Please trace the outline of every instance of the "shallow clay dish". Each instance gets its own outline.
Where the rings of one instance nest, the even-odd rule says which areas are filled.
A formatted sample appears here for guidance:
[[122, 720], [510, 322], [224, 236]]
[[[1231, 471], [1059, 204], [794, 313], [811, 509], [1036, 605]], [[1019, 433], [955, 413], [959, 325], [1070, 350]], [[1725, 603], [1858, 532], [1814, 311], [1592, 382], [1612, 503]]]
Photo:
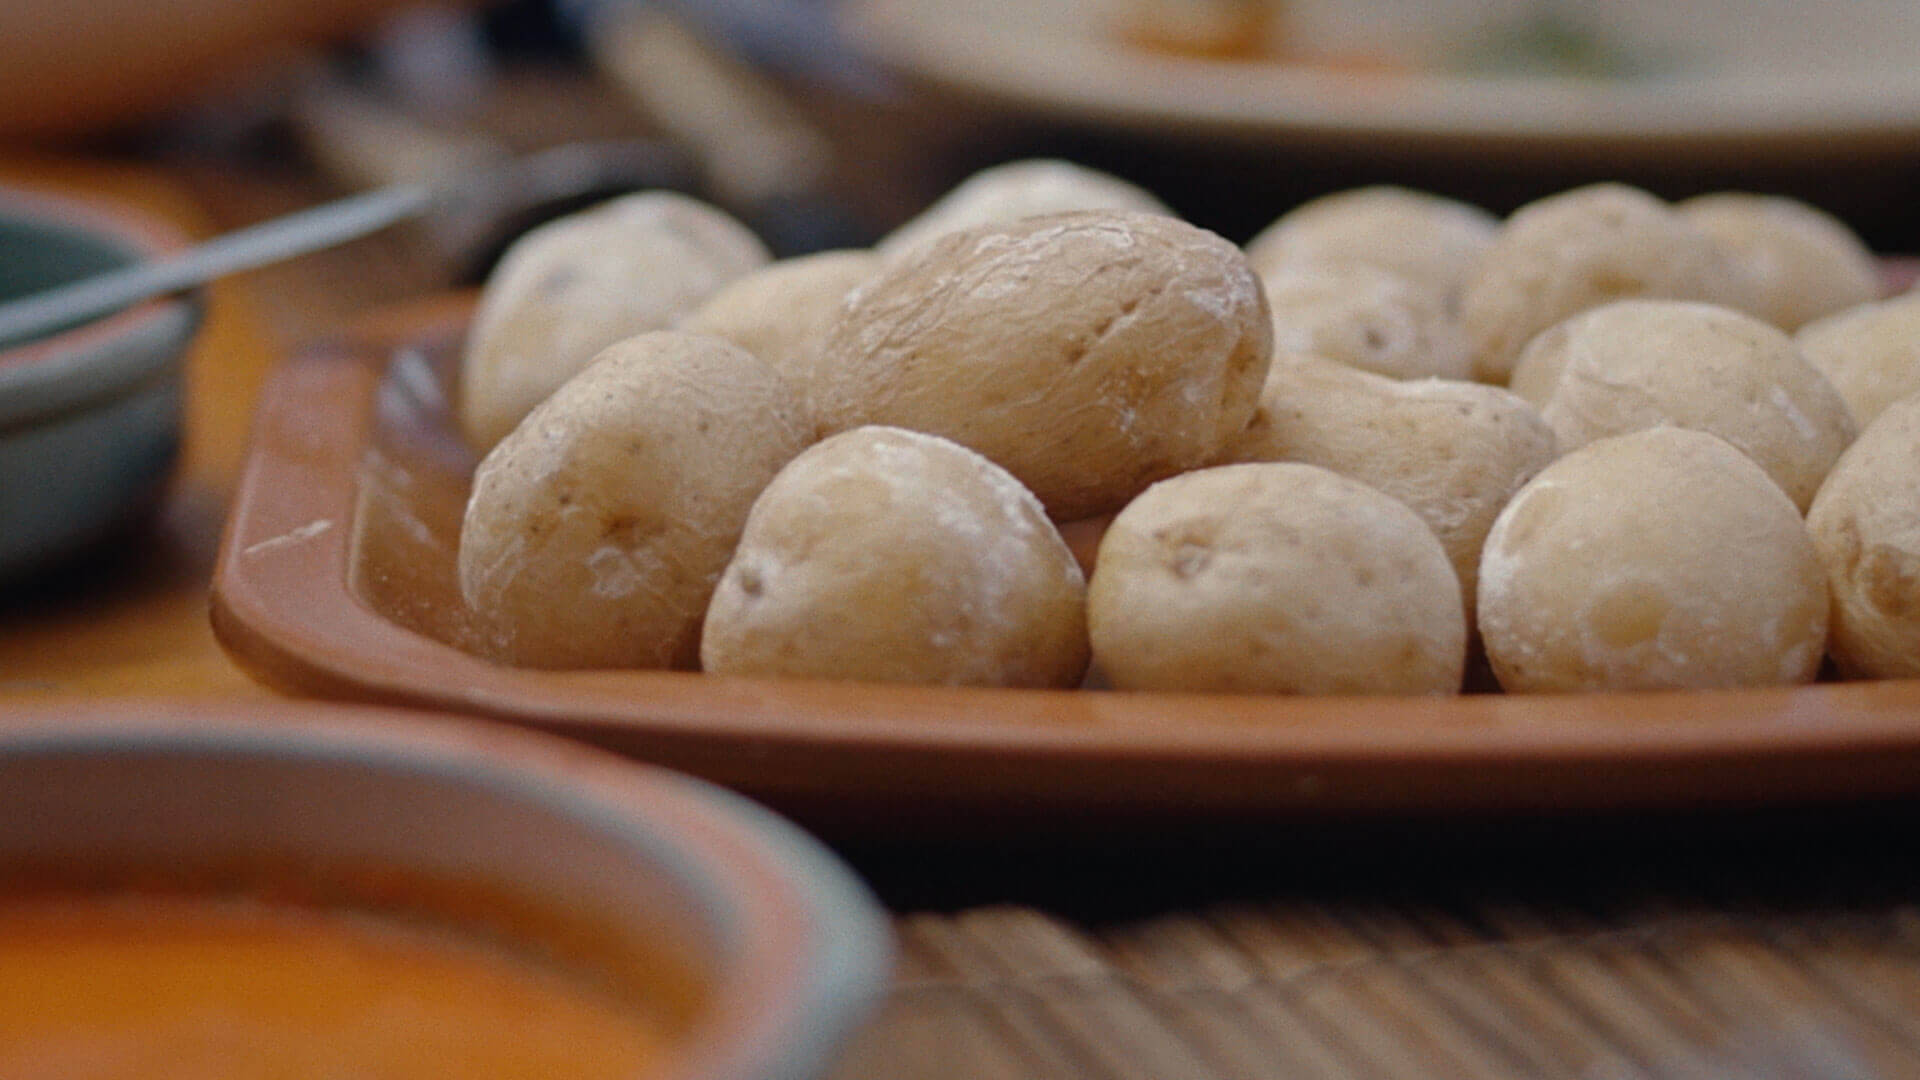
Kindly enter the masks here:
[[0, 866], [12, 887], [47, 875], [66, 888], [207, 888], [394, 913], [590, 964], [628, 988], [662, 1029], [665, 1057], [642, 1071], [656, 1080], [796, 1080], [819, 1075], [886, 986], [890, 932], [867, 892], [824, 847], [780, 818], [728, 791], [561, 740], [496, 724], [308, 703], [256, 706], [127, 703], [41, 707], [0, 713]]
[[1770, 802], [1920, 793], [1920, 681], [1834, 684], [1780, 690], [1524, 697], [1481, 694], [1442, 699], [1210, 696], [1111, 692], [947, 689], [721, 677], [679, 672], [523, 670], [492, 664], [459, 647], [467, 630], [455, 583], [454, 554], [472, 457], [450, 427], [445, 394], [471, 299], [451, 296], [386, 313], [349, 339], [302, 354], [278, 370], [260, 403], [249, 462], [230, 519], [214, 584], [213, 624], [230, 653], [261, 680], [298, 694], [400, 703], [491, 715], [570, 735], [743, 789], [817, 825], [906, 834], [921, 828], [979, 831], [991, 823], [1156, 822], [1310, 813], [1604, 808]]

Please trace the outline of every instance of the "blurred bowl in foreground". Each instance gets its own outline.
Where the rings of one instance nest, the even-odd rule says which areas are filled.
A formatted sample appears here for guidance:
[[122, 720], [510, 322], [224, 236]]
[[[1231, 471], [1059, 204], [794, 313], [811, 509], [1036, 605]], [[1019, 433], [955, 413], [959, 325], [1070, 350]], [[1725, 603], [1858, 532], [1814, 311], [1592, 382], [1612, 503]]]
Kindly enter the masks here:
[[[0, 943], [0, 998], [28, 1015], [0, 1015], [0, 1030], [28, 1036], [80, 1013], [106, 1016], [93, 1031], [0, 1041], [0, 1073], [13, 1053], [135, 1052], [143, 1038], [180, 1063], [195, 1053], [262, 1054], [302, 1075], [301, 1047], [348, 1073], [389, 1075], [387, 1057], [355, 1062], [326, 1037], [403, 1057], [500, 1007], [493, 980], [444, 977], [415, 994], [413, 971], [438, 971], [434, 950], [419, 948], [372, 975], [301, 947], [317, 929], [362, 928], [389, 945], [424, 927], [510, 958], [634, 1008], [657, 1052], [646, 1060], [585, 1045], [613, 1075], [658, 1080], [796, 1080], [817, 1075], [884, 987], [889, 947], [885, 922], [861, 885], [821, 845], [770, 812], [719, 788], [559, 739], [493, 725], [398, 712], [294, 704], [248, 707], [126, 703], [13, 712], [0, 725]], [[66, 926], [103, 898], [115, 905], [176, 904], [129, 937], [181, 937], [166, 973], [144, 984], [110, 966], [146, 947], [80, 936], [43, 987], [13, 987], [47, 925]], [[240, 964], [206, 973], [222, 937], [164, 914], [203, 897], [276, 925], [306, 928], [264, 976]], [[477, 1078], [528, 1076], [540, 1035], [567, 1051], [570, 1028], [555, 1029], [543, 1002], [481, 1032], [506, 1047], [497, 1063], [472, 1069], [465, 1040], [430, 1065]], [[287, 974], [310, 966], [328, 976], [317, 990]], [[269, 989], [226, 1002], [248, 979], [265, 979]], [[91, 957], [98, 978], [77, 990], [72, 985]]]

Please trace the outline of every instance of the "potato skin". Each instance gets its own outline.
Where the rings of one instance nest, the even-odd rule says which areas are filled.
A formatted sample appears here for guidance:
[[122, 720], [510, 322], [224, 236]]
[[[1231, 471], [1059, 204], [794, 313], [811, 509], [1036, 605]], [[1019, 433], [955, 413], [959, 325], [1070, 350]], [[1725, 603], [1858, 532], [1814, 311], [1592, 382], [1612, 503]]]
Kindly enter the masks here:
[[1752, 283], [1755, 294], [1754, 314], [1790, 333], [1811, 320], [1875, 300], [1881, 293], [1880, 275], [1872, 254], [1860, 237], [1841, 221], [1811, 205], [1788, 197], [1739, 192], [1718, 192], [1687, 199], [1674, 206], [1684, 219], [1713, 237], [1733, 253], [1735, 263]]
[[1460, 314], [1473, 358], [1474, 379], [1505, 385], [1521, 352], [1534, 335], [1579, 312], [1610, 301], [1637, 297], [1703, 300], [1746, 310], [1752, 305], [1752, 290], [1724, 248], [1652, 195], [1624, 184], [1603, 182], [1558, 193], [1521, 207], [1503, 223], [1492, 248], [1484, 254], [1463, 286]]
[[1809, 504], [1822, 479], [1857, 431], [1842, 397], [1781, 330], [1756, 318], [1718, 305], [1667, 300], [1629, 300], [1593, 308], [1541, 334], [1531, 343], [1515, 373], [1515, 385], [1552, 385], [1541, 411], [1565, 453], [1602, 438], [1664, 424], [1718, 435], [1757, 462], [1802, 510]]
[[1795, 333], [1795, 340], [1809, 360], [1827, 376], [1847, 403], [1858, 425], [1866, 426], [1893, 403], [1920, 391], [1920, 290], [1877, 302], [1858, 306], [1805, 324]]
[[726, 282], [768, 262], [770, 255], [755, 234], [716, 207], [673, 192], [651, 191], [620, 197], [524, 233], [506, 252], [485, 285], [462, 361], [456, 420], [469, 444], [482, 454], [504, 437], [530, 410], [609, 345], [634, 334], [671, 327]]
[[888, 262], [908, 254], [950, 232], [1016, 221], [1022, 218], [1047, 214], [1094, 210], [1119, 210], [1173, 216], [1174, 212], [1149, 191], [1123, 179], [1095, 169], [1060, 159], [1040, 158], [1013, 161], [985, 168], [971, 175], [879, 241], [874, 250]]
[[1252, 414], [1271, 354], [1271, 319], [1258, 281], [1237, 248], [1213, 234], [1165, 216], [1120, 212], [1086, 212], [1033, 218], [946, 235], [855, 290], [823, 349], [814, 398], [826, 433], [877, 423], [937, 434], [968, 446], [1012, 472], [1062, 522], [1114, 509], [1155, 480], [1207, 463]]
[[1364, 264], [1393, 271], [1430, 289], [1439, 298], [1450, 303], [1480, 257], [1491, 247], [1499, 226], [1498, 218], [1477, 206], [1420, 191], [1389, 185], [1372, 185], [1324, 195], [1298, 205], [1255, 235], [1245, 246], [1250, 262], [1263, 278], [1294, 264]]
[[1466, 379], [1471, 369], [1465, 336], [1440, 293], [1390, 270], [1366, 264], [1301, 264], [1292, 264], [1261, 275], [1274, 322], [1275, 351], [1313, 354], [1396, 379], [1433, 378]]
[[474, 612], [491, 656], [518, 665], [547, 668], [694, 667], [701, 620], [756, 495], [811, 440], [814, 428], [786, 381], [747, 352], [718, 338], [662, 330], [613, 345], [536, 409], [479, 464], [463, 523], [459, 555], [461, 593]]
[[1069, 687], [1079, 685], [1088, 664], [1084, 579], [1076, 561], [1036, 498], [1003, 469], [949, 439], [874, 425], [831, 436], [795, 458], [755, 501], [741, 540], [710, 602], [701, 647], [702, 667], [710, 673], [976, 686]]
[[1466, 626], [1458, 583], [1440, 543], [1411, 510], [1382, 493], [1318, 467], [1287, 463], [1232, 464], [1195, 471], [1155, 484], [1117, 515], [1102, 541], [1088, 593], [1089, 628], [1098, 669], [1119, 689], [1314, 694], [1439, 694], [1459, 691], [1464, 670]]
[[1400, 381], [1365, 372], [1315, 356], [1283, 354], [1274, 359], [1253, 421], [1230, 442], [1222, 462], [1288, 461], [1319, 466], [1368, 485], [1406, 504], [1435, 532], [1459, 578], [1469, 614], [1474, 606], [1481, 548], [1496, 516], [1518, 489], [1557, 455], [1554, 434], [1535, 409], [1506, 390], [1482, 384], [1438, 379]]
[[1920, 678], [1920, 396], [1906, 398], [1884, 409], [1839, 460], [1814, 500], [1806, 521], [1825, 567], [1832, 596], [1832, 636], [1829, 651], [1843, 676], [1867, 678]]
[[676, 325], [677, 329], [722, 337], [753, 353], [793, 383], [807, 399], [823, 341], [842, 310], [849, 292], [877, 272], [880, 258], [871, 251], [850, 249], [815, 253], [781, 260], [750, 271], [725, 285]]
[[1753, 461], [1716, 436], [1669, 426], [1601, 440], [1561, 457], [1524, 486], [1497, 518], [1483, 551], [1478, 602], [1479, 627], [1491, 666], [1502, 687], [1512, 692], [1705, 688], [1810, 682], [1822, 661], [1828, 630], [1826, 581], [1805, 525], [1793, 504]]

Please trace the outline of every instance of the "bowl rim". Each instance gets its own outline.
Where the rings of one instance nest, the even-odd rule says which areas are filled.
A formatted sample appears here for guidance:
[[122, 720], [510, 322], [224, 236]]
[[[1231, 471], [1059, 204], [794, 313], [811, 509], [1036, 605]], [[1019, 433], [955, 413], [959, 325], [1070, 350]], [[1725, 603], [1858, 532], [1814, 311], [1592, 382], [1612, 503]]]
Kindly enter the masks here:
[[[204, 306], [199, 291], [182, 295], [156, 297], [47, 336], [0, 349], [0, 393], [31, 396], [45, 382], [64, 382], [93, 369], [87, 358], [99, 355], [106, 344], [150, 333], [162, 341], [187, 340], [198, 325]], [[81, 197], [10, 182], [0, 185], [0, 216], [102, 237], [138, 258], [157, 259], [186, 250], [192, 243], [180, 227], [122, 202], [104, 197]], [[122, 366], [111, 380], [84, 395], [87, 400], [109, 396], [144, 379], [171, 360], [177, 348], [155, 348], [141, 363]], [[51, 407], [24, 408], [26, 416], [59, 408], [65, 399]]]
[[0, 712], [0, 759], [60, 753], [213, 753], [285, 760], [323, 761], [451, 780], [554, 812], [644, 850], [670, 873], [673, 887], [714, 917], [717, 932], [738, 935], [725, 949], [728, 971], [712, 983], [709, 1003], [677, 1042], [661, 1080], [798, 1080], [821, 1073], [840, 1044], [876, 1005], [891, 968], [891, 934], [886, 917], [863, 883], [822, 843], [771, 811], [716, 785], [566, 739], [475, 718], [392, 709], [291, 702], [251, 703], [122, 700], [28, 707]]

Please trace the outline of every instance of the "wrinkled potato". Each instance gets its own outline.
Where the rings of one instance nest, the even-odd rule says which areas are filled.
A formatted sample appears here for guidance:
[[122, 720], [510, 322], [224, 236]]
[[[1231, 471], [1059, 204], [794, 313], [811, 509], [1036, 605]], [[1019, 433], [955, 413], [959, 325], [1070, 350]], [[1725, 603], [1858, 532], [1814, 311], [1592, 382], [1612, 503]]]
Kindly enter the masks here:
[[1810, 361], [1826, 375], [1847, 403], [1858, 425], [1866, 426], [1893, 403], [1920, 392], [1920, 290], [1844, 311], [1806, 324], [1795, 334], [1795, 341]]
[[1458, 577], [1469, 614], [1473, 610], [1481, 548], [1493, 521], [1515, 491], [1556, 457], [1554, 434], [1535, 409], [1506, 390], [1477, 383], [1437, 380], [1398, 381], [1367, 373], [1319, 357], [1283, 354], [1275, 356], [1253, 421], [1228, 445], [1223, 462], [1288, 461], [1319, 466], [1368, 485], [1406, 504], [1434, 531]]
[[1079, 684], [1088, 665], [1084, 580], [1080, 568], [1036, 498], [1005, 470], [950, 440], [895, 428], [863, 427], [828, 438], [794, 459], [755, 501], [740, 543], [711, 600], [701, 646], [702, 667], [708, 673], [827, 678], [939, 685], [1069, 687]]
[[1714, 305], [1684, 301], [1625, 300], [1586, 311], [1543, 333], [1528, 347], [1515, 371], [1514, 384], [1531, 390], [1552, 385], [1541, 411], [1565, 453], [1602, 438], [1665, 424], [1718, 435], [1755, 460], [1804, 510], [1829, 469], [1857, 432], [1851, 416], [1839, 393], [1802, 355], [1785, 332], [1750, 315]]
[[1838, 219], [1806, 203], [1786, 197], [1722, 191], [1682, 201], [1674, 206], [1681, 216], [1731, 250], [1737, 266], [1752, 283], [1755, 293], [1754, 314], [1790, 332], [1811, 320], [1877, 299], [1881, 291], [1880, 275], [1872, 254], [1858, 235]]
[[820, 349], [849, 292], [877, 272], [879, 257], [867, 250], [839, 250], [789, 258], [761, 267], [727, 284], [676, 325], [679, 330], [715, 335], [732, 341], [762, 359], [795, 384], [805, 399], [808, 395]]
[[1815, 678], [1829, 631], [1825, 575], [1799, 511], [1750, 458], [1714, 435], [1676, 428], [1655, 428], [1592, 443], [1557, 460], [1532, 479], [1502, 511], [1487, 539], [1480, 572], [1478, 623], [1489, 661], [1502, 687], [1510, 691], [1688, 689], [1801, 683]]
[[1207, 463], [1252, 415], [1270, 358], [1272, 326], [1259, 283], [1238, 249], [1218, 236], [1167, 216], [1122, 212], [1088, 212], [1038, 217], [946, 235], [855, 290], [823, 349], [813, 388], [824, 433], [878, 423], [941, 435], [974, 449], [1015, 474], [1061, 522], [1115, 509], [1153, 481]]
[[1340, 693], [1433, 694], [1458, 692], [1463, 676], [1467, 632], [1458, 582], [1439, 543], [1417, 515], [1395, 499], [1322, 468], [1290, 463], [1258, 463], [1204, 469], [1159, 482], [1116, 516], [1101, 542], [1087, 597], [1089, 626], [1096, 664], [1119, 689], [1336, 694]]
[[1273, 317], [1275, 351], [1314, 354], [1384, 376], [1401, 379], [1429, 377], [1465, 379], [1471, 370], [1464, 333], [1439, 294], [1394, 272], [1366, 264], [1319, 264], [1295, 263], [1261, 275]]
[[485, 284], [462, 361], [456, 417], [464, 437], [483, 454], [515, 427], [527, 413], [611, 343], [642, 332], [669, 328], [725, 283], [768, 262], [770, 253], [751, 231], [715, 207], [675, 193], [656, 191], [624, 196], [536, 228], [519, 238], [507, 251]]
[[1297, 263], [1361, 264], [1381, 267], [1422, 285], [1444, 300], [1453, 299], [1476, 262], [1491, 247], [1500, 220], [1477, 206], [1424, 192], [1388, 185], [1376, 185], [1338, 192], [1312, 199], [1287, 212], [1252, 238], [1245, 247], [1251, 264], [1264, 277]]
[[989, 167], [977, 172], [880, 240], [875, 249], [886, 260], [898, 258], [945, 234], [987, 225], [1006, 224], [1025, 217], [1076, 211], [1107, 210], [1173, 215], [1173, 211], [1148, 190], [1107, 173], [1058, 159], [1027, 159]]
[[1752, 306], [1751, 289], [1721, 245], [1652, 195], [1624, 184], [1608, 183], [1582, 187], [1543, 198], [1519, 209], [1503, 223], [1492, 248], [1482, 257], [1462, 288], [1460, 314], [1471, 352], [1475, 379], [1505, 385], [1523, 348], [1538, 333], [1579, 312], [1613, 300], [1641, 297], [1704, 300], [1745, 310]]
[[1830, 651], [1841, 673], [1854, 678], [1920, 678], [1920, 396], [1905, 398], [1883, 410], [1840, 459], [1812, 504], [1806, 521], [1827, 572], [1833, 603]]
[[766, 364], [731, 343], [709, 336], [663, 331], [632, 337], [604, 350], [587, 369], [558, 389], [488, 454], [478, 467], [463, 523], [458, 559], [460, 586], [493, 656], [511, 663], [541, 668], [694, 667], [701, 622], [716, 580], [733, 550], [753, 500], [774, 475], [810, 442], [813, 428], [788, 383]]

